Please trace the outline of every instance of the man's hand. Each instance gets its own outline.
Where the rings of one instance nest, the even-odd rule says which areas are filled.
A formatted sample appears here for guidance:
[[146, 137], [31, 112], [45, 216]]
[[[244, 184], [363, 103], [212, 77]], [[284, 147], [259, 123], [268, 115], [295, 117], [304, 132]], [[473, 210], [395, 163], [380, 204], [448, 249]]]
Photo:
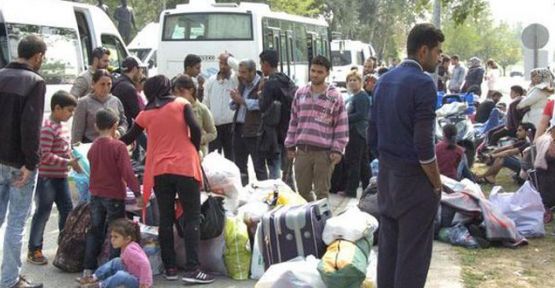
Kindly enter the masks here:
[[330, 160], [331, 160], [332, 164], [336, 165], [337, 164], [341, 161], [342, 157], [342, 155], [340, 153], [336, 152], [331, 152], [329, 156]]
[[79, 158], [73, 158], [68, 162], [68, 166], [70, 166], [75, 172], [79, 173], [83, 173], [82, 167], [78, 164]]
[[230, 89], [230, 98], [236, 103], [240, 105], [243, 105], [245, 102], [243, 98], [241, 96], [238, 90], [236, 89]]
[[293, 160], [296, 156], [296, 150], [292, 149], [288, 149], [287, 152], [287, 156], [289, 160]]
[[28, 182], [31, 175], [32, 171], [27, 169], [24, 165], [20, 169], [21, 174], [18, 177], [18, 178], [14, 180], [13, 185], [18, 188], [22, 188]]

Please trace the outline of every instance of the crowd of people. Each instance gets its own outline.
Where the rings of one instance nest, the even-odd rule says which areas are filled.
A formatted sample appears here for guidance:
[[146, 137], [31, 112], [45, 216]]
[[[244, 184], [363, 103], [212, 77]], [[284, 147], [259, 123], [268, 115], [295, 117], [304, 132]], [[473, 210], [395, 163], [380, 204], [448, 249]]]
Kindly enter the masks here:
[[[499, 76], [496, 63], [490, 59], [485, 70], [477, 57], [472, 58], [467, 72], [456, 56], [441, 55], [442, 32], [429, 24], [419, 24], [411, 30], [407, 43], [408, 58], [386, 71], [377, 68], [377, 58], [368, 58], [362, 72], [354, 68], [346, 77], [347, 95], [326, 82], [332, 66], [325, 56], [315, 56], [310, 63], [310, 83], [299, 87], [286, 75], [278, 71], [279, 54], [274, 50], [263, 50], [258, 59], [237, 60], [228, 50], [218, 56], [219, 72], [206, 80], [200, 76], [202, 61], [198, 55], [185, 56], [183, 73], [178, 75], [159, 75], [146, 78], [138, 61], [131, 56], [123, 60], [119, 77], [107, 72], [110, 51], [102, 46], [93, 50], [89, 69], [79, 75], [70, 91], [57, 91], [51, 99], [51, 115], [41, 123], [46, 85], [38, 73], [46, 52], [45, 42], [37, 36], [27, 36], [18, 46], [19, 58], [0, 71], [0, 112], [3, 118], [0, 133], [5, 140], [0, 145], [0, 224], [8, 214], [1, 279], [2, 287], [42, 287], [19, 275], [21, 267], [20, 252], [25, 223], [34, 194], [37, 203], [31, 226], [27, 260], [35, 264], [46, 264], [49, 260], [42, 254], [44, 230], [54, 202], [60, 212], [58, 227], [61, 231], [72, 207], [67, 170], [81, 171], [78, 158], [72, 157], [71, 144], [93, 143], [87, 157], [90, 163], [91, 226], [87, 236], [84, 272], [79, 280], [82, 287], [152, 287], [152, 276], [145, 272], [148, 260], [137, 244], [136, 225], [125, 219], [124, 201], [127, 187], [133, 192], [140, 207], [155, 192], [160, 212], [159, 238], [166, 280], [178, 280], [173, 232], [176, 196], [183, 209], [186, 265], [182, 280], [189, 283], [211, 283], [216, 278], [200, 268], [198, 256], [200, 215], [200, 192], [203, 180], [201, 162], [206, 153], [217, 151], [238, 165], [243, 186], [249, 183], [248, 160], [250, 156], [257, 181], [282, 178], [307, 201], [325, 198], [332, 192], [356, 199], [359, 187], [366, 188], [372, 175], [369, 164], [375, 158], [379, 159], [378, 200], [382, 216], [380, 220], [378, 286], [423, 286], [429, 265], [433, 236], [433, 221], [442, 191], [440, 174], [456, 179], [471, 178], [483, 183], [493, 183], [501, 167], [511, 168], [517, 175], [521, 171], [520, 157], [536, 141], [542, 160], [538, 167], [541, 185], [552, 188], [555, 156], [553, 141], [555, 121], [552, 76], [548, 68], [533, 69], [528, 92], [519, 86], [511, 87], [511, 102], [507, 110], [498, 104], [503, 95], [496, 89]], [[434, 136], [437, 90], [453, 93], [471, 92], [481, 96], [482, 80], [487, 81], [488, 95], [478, 106], [474, 121], [484, 123], [497, 109], [503, 124], [488, 131], [480, 156], [492, 166], [481, 175], [471, 174], [463, 148], [456, 144], [457, 126], [443, 126], [443, 140], [436, 143]], [[107, 227], [111, 227], [111, 261], [99, 267], [96, 260], [106, 236]], [[142, 191], [130, 161], [141, 162], [146, 154]], [[489, 150], [507, 136], [517, 138], [509, 145]], [[553, 196], [544, 196], [546, 208], [554, 207]], [[71, 136], [61, 123], [73, 120]], [[129, 145], [134, 150], [130, 158], [128, 150]]]

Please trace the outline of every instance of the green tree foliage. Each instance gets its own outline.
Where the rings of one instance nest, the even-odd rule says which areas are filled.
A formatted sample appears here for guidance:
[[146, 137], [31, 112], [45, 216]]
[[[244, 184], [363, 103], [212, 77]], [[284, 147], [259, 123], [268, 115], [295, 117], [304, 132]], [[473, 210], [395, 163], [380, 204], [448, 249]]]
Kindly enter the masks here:
[[522, 58], [522, 51], [520, 41], [520, 31], [519, 27], [511, 27], [505, 23], [496, 24], [491, 18], [489, 11], [487, 9], [477, 18], [468, 18], [462, 24], [457, 24], [454, 19], [448, 16], [444, 17], [451, 20], [444, 21], [445, 25], [443, 30], [446, 37], [446, 40], [443, 46], [443, 51], [449, 55], [458, 54], [462, 60], [466, 60], [471, 57], [476, 56], [484, 60], [489, 59], [494, 59], [504, 70], [509, 66], [518, 63]]

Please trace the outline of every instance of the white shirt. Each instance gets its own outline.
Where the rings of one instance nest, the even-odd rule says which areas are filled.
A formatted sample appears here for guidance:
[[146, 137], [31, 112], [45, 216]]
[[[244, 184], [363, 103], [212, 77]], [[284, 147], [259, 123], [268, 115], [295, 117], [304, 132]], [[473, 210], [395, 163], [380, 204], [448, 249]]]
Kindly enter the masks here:
[[225, 124], [229, 124], [233, 122], [233, 118], [235, 111], [231, 110], [229, 105], [231, 97], [230, 96], [230, 90], [238, 88], [239, 82], [236, 71], [238, 66], [236, 60], [229, 56], [228, 63], [232, 69], [229, 79], [219, 79], [217, 74], [210, 77], [205, 84], [205, 93], [203, 102], [210, 110], [213, 116], [216, 127], [217, 126]]

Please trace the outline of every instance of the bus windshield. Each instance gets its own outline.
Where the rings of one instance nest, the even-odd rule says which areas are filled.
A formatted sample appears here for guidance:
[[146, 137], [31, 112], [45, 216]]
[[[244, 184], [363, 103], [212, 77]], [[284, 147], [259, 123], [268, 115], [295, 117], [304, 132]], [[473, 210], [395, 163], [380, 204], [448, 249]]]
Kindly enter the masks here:
[[0, 43], [6, 43], [9, 50], [10, 60], [15, 60], [18, 54], [17, 47], [20, 40], [24, 37], [30, 34], [39, 34], [47, 45], [46, 55], [39, 72], [43, 77], [47, 84], [72, 84], [81, 70], [79, 57], [80, 49], [76, 31], [69, 28], [51, 27], [26, 24], [5, 23], [7, 35], [7, 42], [0, 38]]
[[163, 41], [179, 40], [183, 41], [206, 40], [253, 40], [252, 17], [250, 14], [236, 13], [188, 13], [186, 14], [176, 14], [166, 16], [164, 20]]

